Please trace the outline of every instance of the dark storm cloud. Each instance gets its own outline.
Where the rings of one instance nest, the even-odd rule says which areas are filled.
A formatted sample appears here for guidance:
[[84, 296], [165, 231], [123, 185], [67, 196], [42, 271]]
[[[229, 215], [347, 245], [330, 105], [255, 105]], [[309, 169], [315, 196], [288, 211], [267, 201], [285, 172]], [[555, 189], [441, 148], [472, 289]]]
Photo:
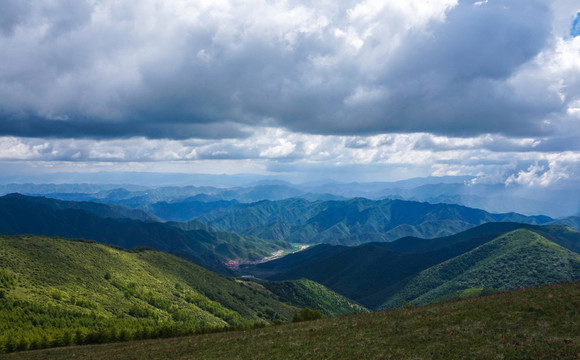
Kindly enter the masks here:
[[[507, 2], [491, 1], [480, 6], [474, 6], [472, 2], [463, 1], [449, 13], [445, 22], [433, 24], [429, 33], [411, 33], [405, 40], [403, 45], [391, 59], [386, 60], [376, 82], [368, 85], [386, 89], [385, 94], [374, 101], [350, 107], [344, 106], [335, 110], [332, 114], [333, 121], [314, 122], [318, 131], [324, 131], [324, 126], [330, 126], [329, 132], [413, 132], [422, 131], [448, 135], [474, 135], [484, 133], [500, 133], [517, 136], [546, 133], [551, 130], [544, 128], [542, 121], [553, 114], [563, 110], [562, 105], [556, 97], [538, 98], [520, 98], [516, 92], [506, 81], [521, 65], [529, 61], [545, 47], [550, 31], [550, 12], [546, 6], [536, 1], [513, 1]], [[301, 130], [309, 130], [311, 123], [306, 120], [298, 125]]]
[[30, 11], [30, 7], [28, 3], [23, 1], [17, 0], [6, 0], [1, 2], [0, 3], [0, 30], [3, 34], [8, 35], [12, 34], [16, 26], [20, 23], [26, 19], [26, 14]]
[[201, 123], [177, 123], [169, 121], [165, 122], [161, 118], [159, 122], [152, 121], [148, 122], [140, 121], [99, 121], [95, 119], [67, 119], [49, 119], [31, 116], [25, 113], [20, 114], [0, 115], [0, 134], [5, 134], [26, 137], [63, 138], [116, 138], [137, 137], [141, 136], [153, 139], [171, 138], [176, 139], [203, 138], [212, 139], [235, 138], [243, 138], [250, 135], [234, 123], [222, 122], [213, 124]]
[[39, 2], [34, 3], [29, 1], [15, 0], [3, 0], [0, 4], [0, 32], [8, 36], [12, 35], [17, 28], [30, 26], [32, 22], [36, 22], [41, 21], [48, 26], [47, 36], [52, 37], [56, 37], [88, 23], [94, 6], [89, 2], [85, 0], [66, 0]]
[[[390, 132], [427, 132], [455, 136], [472, 136], [488, 132], [512, 136], [547, 135], [554, 131], [544, 120], [556, 121], [567, 108], [558, 97], [547, 90], [530, 96], [507, 80], [549, 45], [551, 15], [544, 3], [534, 0], [491, 1], [478, 5], [464, 0], [447, 12], [445, 20], [436, 19], [406, 31], [392, 25], [405, 20], [394, 18], [387, 6], [369, 20], [378, 30], [349, 18], [355, 4], [321, 5], [314, 3], [255, 3], [256, 9], [235, 3], [214, 11], [212, 6], [199, 4], [196, 15], [183, 15], [178, 3], [166, 2], [164, 7], [154, 2], [101, 2], [94, 6], [87, 1], [63, 0], [44, 4], [7, 1], [0, 4], [0, 49], [6, 54], [0, 72], [0, 136], [124, 138], [135, 136], [176, 139], [195, 138], [226, 138], [247, 136], [243, 126], [278, 126], [303, 133], [365, 135]], [[397, 28], [388, 34], [389, 25]]]
[[505, 81], [522, 65], [529, 61], [543, 49], [550, 33], [550, 11], [543, 3], [535, 1], [513, 1], [507, 2], [491, 1], [476, 7], [465, 1], [449, 13], [445, 23], [437, 25], [429, 36], [419, 36], [408, 41], [390, 65], [385, 74], [386, 82], [396, 87], [395, 95], [384, 106], [385, 113], [389, 114], [386, 127], [404, 128], [408, 131], [418, 131], [422, 129], [440, 134], [461, 135], [495, 132], [512, 135], [539, 134], [544, 132], [541, 122], [552, 113], [561, 110], [561, 104], [553, 99], [521, 99]]

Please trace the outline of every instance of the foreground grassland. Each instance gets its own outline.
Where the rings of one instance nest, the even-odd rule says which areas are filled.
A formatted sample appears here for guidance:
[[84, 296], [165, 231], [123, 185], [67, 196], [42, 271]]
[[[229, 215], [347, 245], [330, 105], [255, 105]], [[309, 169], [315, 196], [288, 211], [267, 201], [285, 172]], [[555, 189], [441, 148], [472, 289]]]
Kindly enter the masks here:
[[577, 359], [580, 354], [580, 282], [496, 294], [447, 303], [331, 318], [310, 322], [287, 324], [251, 330], [201, 335], [160, 340], [151, 340], [103, 345], [74, 347], [16, 353], [4, 355], [5, 359], [291, 359], [551, 359]]

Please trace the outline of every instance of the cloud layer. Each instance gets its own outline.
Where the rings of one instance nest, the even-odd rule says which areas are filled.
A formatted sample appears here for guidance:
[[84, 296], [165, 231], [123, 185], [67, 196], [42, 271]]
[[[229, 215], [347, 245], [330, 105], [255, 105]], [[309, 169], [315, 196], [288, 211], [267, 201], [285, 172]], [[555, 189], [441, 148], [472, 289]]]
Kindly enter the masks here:
[[326, 134], [367, 134], [391, 132], [428, 132], [451, 135], [473, 135], [492, 133], [517, 136], [551, 134], [566, 123], [570, 104], [579, 100], [577, 78], [571, 86], [559, 86], [567, 77], [544, 78], [547, 66], [567, 44], [552, 43], [552, 12], [542, 1], [524, 0], [477, 2], [467, 1], [407, 2], [372, 1], [331, 3], [290, 1], [209, 2], [197, 1], [66, 1], [26, 2], [7, 0], [0, 5], [3, 18], [0, 44], [3, 54], [0, 78], [0, 131], [3, 135], [101, 138], [139, 136], [150, 138], [221, 138], [246, 136], [240, 126], [274, 125], [305, 133]]
[[182, 171], [221, 173], [234, 173], [288, 174], [295, 179], [310, 180], [322, 178], [334, 178], [346, 181], [360, 181], [395, 180], [419, 176], [474, 175], [477, 183], [499, 183], [538, 186], [545, 186], [580, 178], [580, 151], [544, 152], [540, 150], [542, 142], [533, 138], [512, 138], [486, 135], [470, 138], [453, 138], [425, 133], [364, 136], [331, 136], [298, 134], [275, 128], [263, 128], [252, 132], [253, 136], [243, 139], [226, 139], [219, 141], [206, 139], [176, 140], [148, 140], [140, 137], [125, 139], [102, 140], [84, 139], [51, 139], [0, 137], [0, 164], [20, 162], [39, 168], [57, 168], [65, 171], [80, 170], [88, 164], [101, 170]]
[[555, 165], [563, 157], [573, 162], [580, 149], [580, 41], [577, 16], [580, 6], [558, 0], [420, 1], [349, 0], [340, 2], [295, 0], [203, 1], [173, 0], [53, 0], [38, 2], [0, 1], [0, 140], [2, 161], [108, 161], [119, 162], [237, 160], [257, 161], [271, 171], [318, 164], [418, 166], [431, 174], [502, 172], [485, 163], [496, 160], [514, 171], [503, 178], [516, 183], [554, 168], [571, 169]]

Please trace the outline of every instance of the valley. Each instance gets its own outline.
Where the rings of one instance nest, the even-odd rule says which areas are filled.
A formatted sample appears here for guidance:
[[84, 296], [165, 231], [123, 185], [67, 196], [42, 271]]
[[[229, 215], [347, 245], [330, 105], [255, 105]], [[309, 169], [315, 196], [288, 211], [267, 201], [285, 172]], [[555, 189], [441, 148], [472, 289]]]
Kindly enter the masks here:
[[284, 256], [284, 252], [282, 250], [278, 250], [270, 255], [258, 260], [253, 260], [255, 261], [249, 260], [228, 260], [225, 264], [230, 270], [234, 271], [238, 270], [241, 265], [253, 265], [263, 263], [274, 260], [280, 258]]
[[[305, 251], [266, 263], [242, 268], [247, 273], [265, 279], [279, 280], [296, 279], [305, 277], [318, 282], [372, 309], [384, 307], [399, 307], [404, 302], [425, 303], [425, 296], [430, 296], [430, 301], [436, 300], [438, 296], [423, 294], [428, 288], [428, 279], [449, 286], [440, 296], [471, 288], [512, 289], [556, 282], [572, 281], [580, 278], [580, 231], [556, 226], [538, 226], [513, 223], [489, 223], [449, 237], [426, 240], [415, 238], [403, 238], [391, 243], [370, 243], [354, 247], [323, 245], [315, 246]], [[464, 284], [455, 288], [451, 285], [456, 282]], [[471, 278], [466, 284], [461, 277]], [[414, 292], [407, 292], [411, 288], [415, 288]], [[510, 251], [516, 251], [516, 254], [510, 255]]]
[[239, 270], [241, 266], [245, 267], [249, 265], [255, 265], [264, 263], [278, 259], [283, 257], [289, 254], [293, 254], [300, 251], [307, 249], [310, 245], [292, 245], [293, 249], [289, 251], [279, 250], [275, 252], [270, 255], [258, 260], [242, 260], [244, 259], [229, 260], [225, 262], [226, 267], [234, 272]]
[[[545, 285], [580, 281], [580, 234], [571, 218], [556, 220], [543, 215], [528, 216], [515, 213], [496, 214], [452, 204], [434, 204], [400, 200], [290, 198], [243, 203], [236, 199], [224, 201], [199, 193], [177, 207], [165, 206], [174, 213], [165, 220], [147, 210], [148, 206], [133, 207], [105, 202], [66, 200], [17, 194], [0, 196], [0, 317], [2, 324], [0, 350], [7, 353], [44, 348], [192, 335], [209, 332], [252, 331], [265, 326], [272, 329], [295, 320], [300, 311], [313, 311], [316, 316], [333, 317], [427, 305]], [[122, 198], [131, 192], [111, 192]], [[173, 193], [182, 193], [183, 189], [173, 188]]]

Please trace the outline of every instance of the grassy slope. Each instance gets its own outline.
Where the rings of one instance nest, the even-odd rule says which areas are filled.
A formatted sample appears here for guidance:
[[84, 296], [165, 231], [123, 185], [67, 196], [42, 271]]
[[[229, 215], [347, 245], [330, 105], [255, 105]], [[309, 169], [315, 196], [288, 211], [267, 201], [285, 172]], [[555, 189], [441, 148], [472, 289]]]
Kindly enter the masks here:
[[293, 281], [269, 282], [259, 282], [259, 284], [272, 293], [281, 301], [287, 303], [303, 308], [309, 308], [321, 311], [326, 316], [336, 316], [357, 313], [368, 312], [368, 310], [362, 306], [345, 297], [340, 295], [313, 281], [304, 279]]
[[[222, 277], [184, 260], [168, 254], [151, 250], [131, 252], [92, 242], [65, 239], [28, 236], [0, 237], [0, 352], [8, 350], [5, 345], [13, 338], [17, 344], [23, 339], [27, 347], [47, 347], [62, 344], [93, 342], [105, 342], [115, 340], [172, 335], [165, 330], [174, 327], [181, 334], [220, 328], [247, 326], [259, 323], [288, 321], [298, 309], [294, 306], [316, 308], [328, 316], [369, 311], [319, 284], [307, 280], [266, 284]], [[106, 337], [99, 340], [86, 340], [91, 332], [106, 333]], [[82, 339], [72, 341], [63, 339], [79, 331]], [[141, 335], [145, 327], [149, 334]], [[118, 335], [123, 328], [126, 335]]]
[[388, 300], [382, 307], [388, 308], [401, 306], [404, 301], [409, 301], [415, 304], [423, 304], [434, 301], [441, 297], [460, 291], [472, 288], [513, 289], [576, 280], [580, 279], [580, 255], [564, 248], [552, 242], [535, 232], [527, 229], [518, 229], [505, 234], [468, 252], [422, 271], [402, 289]]
[[373, 359], [577, 359], [580, 353], [580, 282], [503, 293], [460, 301], [419, 307], [325, 319], [312, 322], [291, 324], [237, 332], [201, 335], [163, 340], [153, 340], [95, 346], [65, 348], [5, 355], [5, 359], [137, 359]]
[[[60, 323], [52, 327], [47, 337], [58, 338], [64, 330], [73, 331], [79, 329], [85, 333], [92, 331], [99, 327], [120, 328], [125, 326], [136, 330], [140, 325], [158, 327], [163, 325], [184, 327], [195, 330], [219, 327], [242, 326], [259, 321], [289, 320], [296, 310], [252, 289], [242, 283], [218, 275], [172, 255], [155, 251], [129, 252], [94, 243], [61, 239], [26, 236], [2, 237], [0, 239], [0, 276], [12, 280], [0, 282], [5, 307], [20, 301], [22, 308], [44, 307], [41, 313], [63, 313], [62, 317], [73, 319], [73, 324]], [[6, 309], [0, 312], [0, 343], [10, 337], [38, 336], [39, 327], [33, 325], [39, 319]], [[94, 321], [95, 317], [103, 321]]]

